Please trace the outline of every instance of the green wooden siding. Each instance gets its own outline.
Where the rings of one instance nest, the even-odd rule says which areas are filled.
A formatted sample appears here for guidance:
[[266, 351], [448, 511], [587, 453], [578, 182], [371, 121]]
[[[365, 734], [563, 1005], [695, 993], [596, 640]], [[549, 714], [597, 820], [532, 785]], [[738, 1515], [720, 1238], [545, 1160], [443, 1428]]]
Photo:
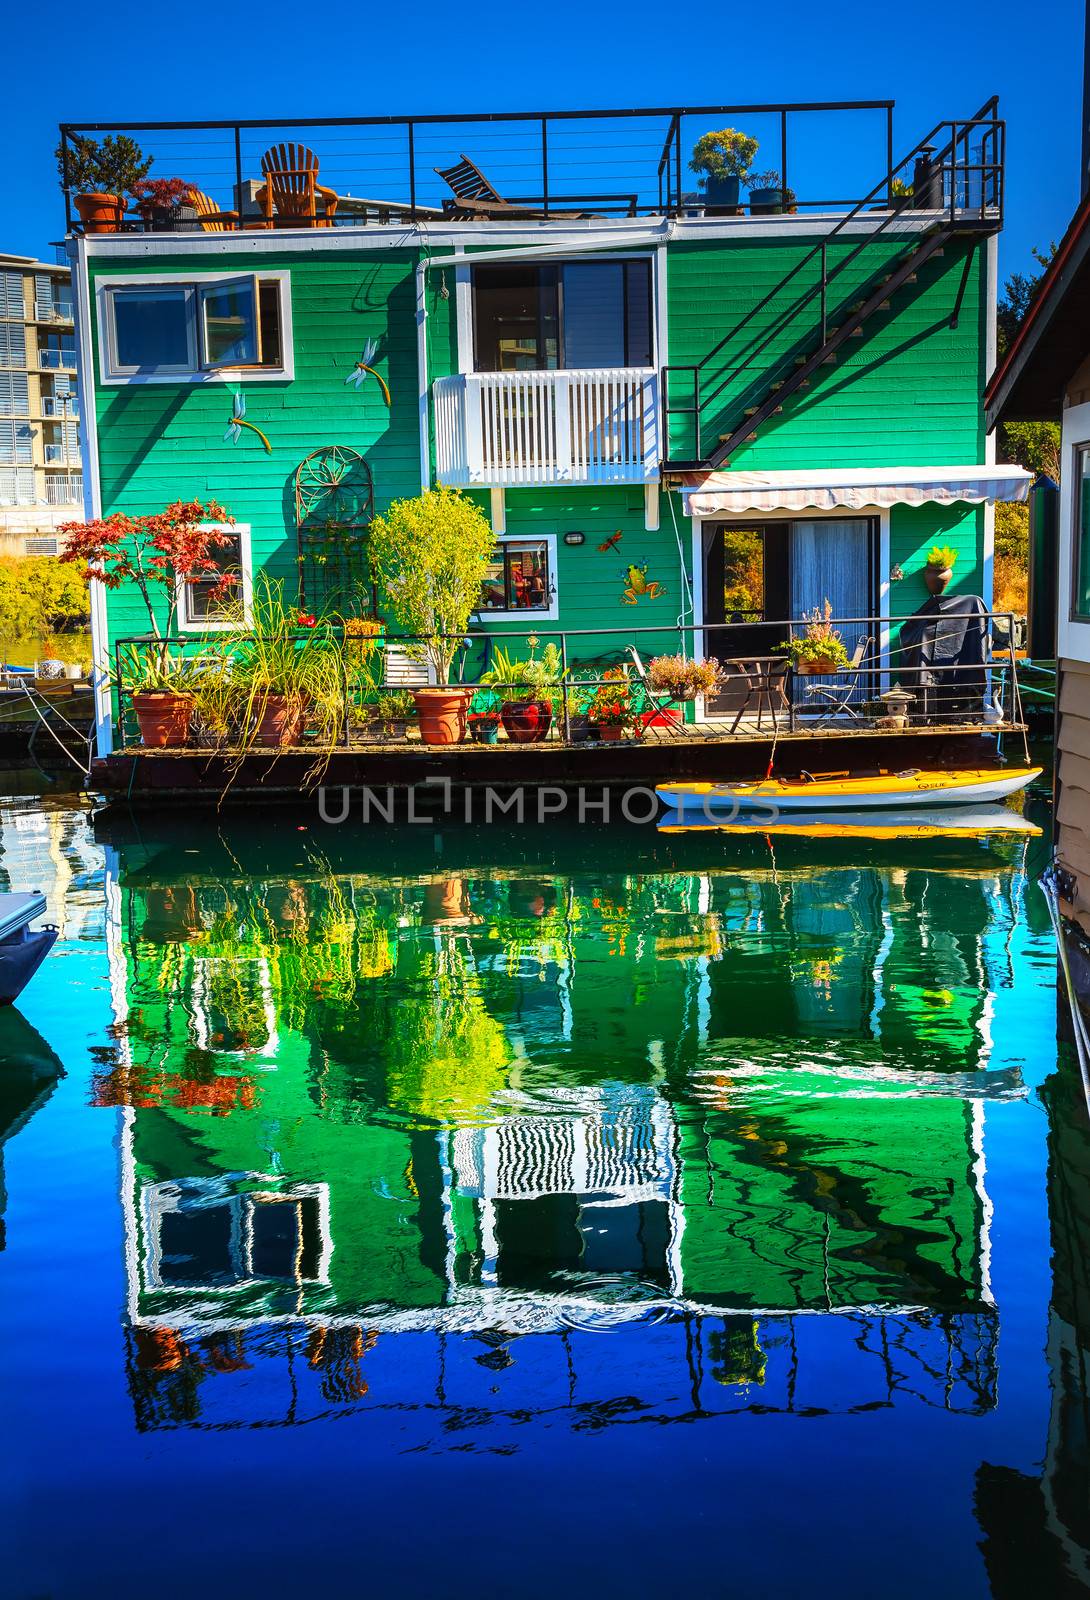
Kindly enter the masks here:
[[[103, 512], [157, 509], [177, 497], [216, 497], [250, 528], [253, 569], [295, 581], [294, 470], [303, 457], [323, 444], [349, 445], [363, 452], [374, 474], [378, 509], [420, 489], [419, 384], [414, 249], [286, 252], [271, 235], [262, 253], [91, 260], [91, 284], [99, 275], [282, 270], [290, 272], [295, 362], [294, 381], [244, 383], [249, 417], [269, 435], [271, 456], [250, 433], [236, 445], [223, 441], [232, 403], [229, 383], [104, 386], [96, 376], [96, 412]], [[967, 464], [983, 460], [984, 438], [980, 402], [985, 360], [985, 246], [974, 246], [958, 328], [948, 326], [962, 277], [962, 246], [922, 266], [918, 283], [905, 286], [856, 339], [736, 455], [732, 466], [770, 469], [907, 464]], [[661, 496], [661, 529], [645, 531], [642, 488], [634, 487], [512, 489], [506, 495], [508, 535], [556, 534], [559, 622], [539, 629], [626, 629], [661, 624], [667, 633], [642, 647], [661, 648], [688, 600], [679, 560], [690, 560], [691, 528], [676, 494]], [[811, 242], [744, 238], [668, 246], [668, 342], [670, 363], [695, 362], [805, 254]], [[926, 595], [919, 572], [928, 547], [938, 539], [959, 547], [955, 588], [982, 589], [983, 510], [930, 506], [893, 510], [890, 556], [907, 574], [890, 592], [893, 612], [912, 612]], [[429, 381], [458, 368], [454, 266], [426, 275], [426, 341]], [[391, 387], [389, 412], [374, 381], [348, 389], [344, 381], [367, 338], [378, 340], [377, 366]], [[109, 595], [110, 638], [144, 631], [147, 622], [137, 595], [123, 591]], [[644, 565], [667, 592], [631, 607], [620, 603], [626, 565]], [[870, 245], [841, 291], [849, 299], [904, 244]], [[572, 646], [573, 654], [593, 655], [626, 641], [600, 639]], [[788, 325], [776, 349], [788, 352], [799, 327]], [[596, 547], [619, 528], [623, 539], [607, 554]], [[581, 548], [563, 546], [569, 529], [586, 534]], [[496, 623], [497, 634], [519, 626]], [[488, 493], [474, 492], [487, 510]]]

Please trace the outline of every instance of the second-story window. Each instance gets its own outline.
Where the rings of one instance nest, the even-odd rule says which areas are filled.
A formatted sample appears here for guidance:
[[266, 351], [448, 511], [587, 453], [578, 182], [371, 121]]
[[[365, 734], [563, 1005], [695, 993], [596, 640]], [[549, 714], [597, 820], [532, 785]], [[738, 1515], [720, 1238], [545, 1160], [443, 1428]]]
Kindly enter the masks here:
[[244, 369], [279, 377], [292, 376], [285, 370], [287, 275], [265, 277], [243, 274], [189, 281], [111, 283], [100, 288], [100, 362], [104, 381], [168, 381], [172, 379], [199, 379], [202, 375]]
[[518, 265], [475, 268], [472, 279], [476, 371], [494, 371], [650, 367], [653, 359], [650, 261], [640, 260], [580, 261], [543, 265]]

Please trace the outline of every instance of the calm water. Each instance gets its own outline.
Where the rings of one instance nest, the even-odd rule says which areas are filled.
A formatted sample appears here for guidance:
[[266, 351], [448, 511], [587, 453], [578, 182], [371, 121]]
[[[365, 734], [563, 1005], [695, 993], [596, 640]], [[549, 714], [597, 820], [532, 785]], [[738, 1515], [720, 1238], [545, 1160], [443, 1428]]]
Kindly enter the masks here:
[[99, 841], [78, 805], [22, 799], [1, 808], [0, 860], [10, 887], [47, 886], [62, 939], [20, 1010], [0, 1018], [3, 1249], [0, 1256], [1, 1589], [12, 1596], [614, 1593], [956, 1595], [1065, 1593], [1089, 1567], [1085, 1360], [1089, 1346], [1090, 1145], [1073, 1062], [1056, 1042], [1055, 952], [1036, 882], [1044, 841], [832, 843], [548, 832], [348, 831], [287, 818], [121, 823]]

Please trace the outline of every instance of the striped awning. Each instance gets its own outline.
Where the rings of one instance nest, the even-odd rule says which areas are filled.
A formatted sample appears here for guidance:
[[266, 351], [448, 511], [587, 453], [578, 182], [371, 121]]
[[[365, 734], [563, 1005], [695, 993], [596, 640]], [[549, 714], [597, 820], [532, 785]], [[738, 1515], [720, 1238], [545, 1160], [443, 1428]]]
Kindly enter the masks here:
[[734, 471], [684, 474], [679, 481], [686, 513], [697, 518], [754, 512], [852, 509], [861, 511], [901, 504], [1026, 501], [1033, 476], [1020, 466], [985, 464], [975, 466], [919, 467], [752, 472]]

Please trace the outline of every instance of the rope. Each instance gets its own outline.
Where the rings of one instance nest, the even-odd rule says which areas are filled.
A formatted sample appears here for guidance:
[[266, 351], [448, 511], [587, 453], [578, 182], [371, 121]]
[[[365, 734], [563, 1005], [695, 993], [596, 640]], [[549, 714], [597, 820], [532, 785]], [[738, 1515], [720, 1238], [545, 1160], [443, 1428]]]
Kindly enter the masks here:
[[85, 779], [89, 775], [91, 758], [90, 753], [93, 736], [93, 728], [85, 735], [49, 702], [45, 702], [51, 711], [86, 744], [87, 754], [86, 761], [82, 765], [75, 755], [59, 736], [39, 707], [34, 693], [27, 684], [19, 684], [41, 726], [46, 730], [54, 741]]

